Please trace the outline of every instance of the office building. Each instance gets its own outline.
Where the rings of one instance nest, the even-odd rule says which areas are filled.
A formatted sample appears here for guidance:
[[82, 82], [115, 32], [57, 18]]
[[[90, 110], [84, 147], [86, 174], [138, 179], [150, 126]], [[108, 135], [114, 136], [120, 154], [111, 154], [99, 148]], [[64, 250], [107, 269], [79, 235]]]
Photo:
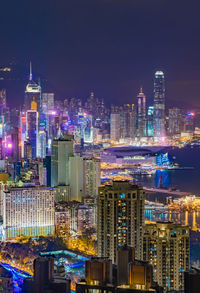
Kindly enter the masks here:
[[92, 258], [92, 259], [85, 262], [85, 280], [80, 282], [76, 285], [76, 293], [86, 293], [88, 292], [93, 293], [98, 292], [102, 292], [106, 293], [115, 292], [115, 288], [113, 284], [111, 283], [113, 282], [112, 277], [112, 261], [105, 258]]
[[13, 161], [18, 161], [19, 159], [19, 131], [18, 127], [14, 127], [11, 137], [12, 141], [12, 158], [15, 160]]
[[119, 141], [120, 137], [120, 114], [118, 113], [111, 113], [110, 118], [110, 139], [113, 141]]
[[38, 133], [38, 142], [37, 149], [38, 157], [40, 158], [44, 158], [46, 157], [47, 143], [47, 139], [46, 132], [44, 130], [40, 130]]
[[54, 109], [54, 93], [42, 93], [42, 108], [45, 109], [45, 113], [48, 113], [48, 111], [53, 111]]
[[194, 122], [195, 115], [194, 112], [190, 112], [186, 114], [184, 118], [184, 133], [193, 134], [194, 130], [195, 123]]
[[154, 84], [154, 119], [153, 134], [155, 138], [159, 139], [165, 136], [165, 83], [164, 74], [162, 71], [158, 71], [155, 73]]
[[20, 157], [24, 158], [24, 143], [26, 140], [26, 114], [25, 112], [21, 112], [20, 115], [20, 120], [19, 137], [19, 143], [20, 153]]
[[156, 222], [158, 223], [149, 224], [145, 225], [143, 229], [143, 259], [149, 262], [153, 267], [154, 273], [154, 277], [158, 284], [163, 287], [165, 291], [176, 290], [183, 290], [184, 286], [184, 271], [189, 269], [189, 226], [183, 226], [169, 222]]
[[114, 181], [112, 185], [106, 185], [99, 188], [98, 205], [98, 256], [103, 257], [107, 257], [111, 259], [113, 263], [117, 263], [117, 251], [119, 247], [127, 245], [135, 248], [136, 256], [137, 258], [141, 259], [142, 253], [142, 227], [144, 223], [144, 209], [145, 193], [142, 187], [136, 185], [132, 185], [129, 181]]
[[41, 112], [42, 112], [41, 116], [43, 117], [43, 122], [48, 135], [48, 137], [52, 137], [53, 132], [52, 125], [54, 122], [54, 117], [56, 113], [55, 109], [54, 108], [54, 93], [42, 93], [41, 108]]
[[34, 110], [38, 111], [40, 110], [41, 96], [41, 88], [38, 84], [33, 81], [32, 74], [32, 66], [30, 62], [30, 71], [28, 84], [26, 85], [25, 94], [25, 110], [31, 110], [34, 104]]
[[149, 137], [153, 137], [153, 118], [154, 108], [153, 106], [149, 106], [148, 108], [147, 117], [147, 136]]
[[26, 113], [26, 136], [29, 141], [31, 146], [32, 158], [33, 159], [37, 157], [38, 155], [38, 112], [35, 110], [28, 110]]
[[7, 191], [3, 192], [3, 196], [2, 200], [3, 204], [3, 236], [4, 240], [18, 237], [23, 235], [27, 236], [54, 235], [54, 193], [52, 188], [42, 187], [29, 187], [27, 188], [23, 187], [21, 188], [11, 188]]
[[182, 117], [181, 110], [178, 108], [172, 108], [170, 109], [169, 110], [169, 116], [168, 131], [169, 135], [175, 135], [180, 134], [182, 129], [181, 130], [182, 122]]
[[143, 92], [143, 90], [144, 89], [140, 88], [140, 91], [137, 97], [137, 136], [141, 137], [145, 137], [147, 135], [146, 126], [146, 97]]
[[52, 140], [51, 165], [51, 186], [64, 185], [69, 185], [69, 157], [74, 155], [73, 154], [73, 136], [71, 135], [67, 135], [62, 138]]
[[120, 107], [120, 130], [117, 131], [120, 131], [120, 138], [125, 139], [133, 139], [136, 135], [136, 115], [135, 111], [134, 104], [124, 104], [123, 107]]

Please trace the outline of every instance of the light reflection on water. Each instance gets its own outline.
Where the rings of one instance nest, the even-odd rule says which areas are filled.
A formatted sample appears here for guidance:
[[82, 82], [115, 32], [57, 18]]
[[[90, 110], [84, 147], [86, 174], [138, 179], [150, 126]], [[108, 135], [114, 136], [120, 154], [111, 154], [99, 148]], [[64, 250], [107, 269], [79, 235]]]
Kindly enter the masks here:
[[152, 221], [171, 221], [175, 223], [184, 225], [188, 225], [192, 228], [200, 228], [200, 211], [169, 211], [166, 209], [163, 213], [161, 210], [157, 209], [149, 209], [149, 208], [145, 210], [145, 220]]

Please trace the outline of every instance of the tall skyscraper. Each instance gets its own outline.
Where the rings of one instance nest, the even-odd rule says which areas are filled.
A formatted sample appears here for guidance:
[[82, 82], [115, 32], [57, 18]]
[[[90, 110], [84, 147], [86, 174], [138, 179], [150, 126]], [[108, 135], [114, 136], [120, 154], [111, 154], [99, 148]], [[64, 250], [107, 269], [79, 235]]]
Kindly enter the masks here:
[[154, 108], [153, 106], [149, 106], [148, 108], [147, 117], [147, 136], [152, 137], [153, 137], [153, 118]]
[[87, 196], [94, 197], [98, 195], [98, 189], [100, 185], [100, 178], [101, 174], [100, 165], [100, 160], [95, 158], [84, 158], [83, 161], [83, 169], [84, 177], [83, 184], [84, 192], [84, 196]]
[[168, 131], [169, 135], [173, 135], [180, 134], [181, 132], [182, 119], [181, 110], [178, 108], [172, 108], [170, 109], [169, 110], [169, 116]]
[[20, 120], [19, 137], [19, 142], [20, 154], [23, 159], [24, 157], [24, 143], [26, 140], [26, 112], [21, 112], [20, 115]]
[[146, 126], [146, 97], [143, 92], [142, 88], [140, 88], [140, 91], [137, 97], [137, 134], [139, 137], [143, 137], [147, 135]]
[[189, 226], [183, 226], [169, 222], [158, 222], [154, 224], [148, 224], [144, 226], [143, 231], [143, 259], [150, 262], [153, 266], [154, 272], [154, 276], [159, 285], [163, 287], [165, 291], [176, 290], [183, 290], [184, 286], [184, 271], [189, 269]]
[[35, 110], [28, 110], [26, 113], [26, 136], [29, 141], [30, 141], [32, 153], [32, 158], [36, 158], [38, 155], [38, 149], [37, 151], [38, 145], [38, 112]]
[[165, 83], [164, 74], [162, 71], [158, 71], [155, 73], [154, 84], [154, 130], [153, 128], [154, 133], [154, 137], [159, 139], [160, 138], [164, 136], [165, 136]]
[[119, 141], [120, 137], [120, 114], [118, 113], [111, 113], [110, 120], [110, 139], [113, 141]]
[[43, 158], [47, 157], [46, 156], [47, 142], [46, 132], [44, 130], [40, 130], [38, 134], [38, 157]]
[[52, 137], [52, 119], [54, 122], [54, 118], [56, 111], [55, 113], [54, 104], [54, 93], [42, 93], [41, 109], [41, 113], [40, 124], [43, 123], [48, 134], [48, 137]]
[[122, 246], [127, 245], [135, 248], [137, 258], [141, 259], [142, 251], [142, 227], [144, 223], [144, 211], [145, 191], [139, 186], [130, 184], [128, 181], [114, 181], [112, 185], [106, 185], [99, 188], [98, 207], [98, 256], [110, 258], [113, 263], [117, 263], [117, 249]]
[[69, 157], [74, 155], [73, 154], [73, 136], [71, 135], [67, 135], [62, 138], [56, 139], [52, 141], [51, 171], [51, 186], [64, 185], [69, 185]]
[[83, 158], [79, 156], [71, 156], [69, 159], [69, 178], [70, 192], [71, 194], [70, 199], [73, 200], [82, 202], [81, 201], [84, 194], [83, 185], [83, 178], [84, 180], [83, 171]]
[[35, 110], [38, 111], [40, 110], [41, 98], [41, 88], [38, 84], [33, 81], [32, 74], [32, 66], [30, 62], [30, 68], [29, 81], [27, 85], [26, 84], [25, 95], [25, 110], [32, 110], [31, 105], [34, 101], [35, 107], [34, 111]]
[[130, 138], [132, 139], [135, 137], [136, 133], [135, 134], [136, 130], [136, 115], [135, 111], [134, 104], [124, 104], [123, 107], [120, 107], [120, 131], [118, 130], [120, 133], [120, 137], [124, 139]]
[[27, 236], [54, 235], [54, 193], [52, 188], [42, 187], [25, 188], [21, 188], [11, 188], [7, 191], [3, 192], [3, 196], [2, 200], [3, 204], [3, 237], [6, 241], [6, 239], [18, 237], [23, 235]]

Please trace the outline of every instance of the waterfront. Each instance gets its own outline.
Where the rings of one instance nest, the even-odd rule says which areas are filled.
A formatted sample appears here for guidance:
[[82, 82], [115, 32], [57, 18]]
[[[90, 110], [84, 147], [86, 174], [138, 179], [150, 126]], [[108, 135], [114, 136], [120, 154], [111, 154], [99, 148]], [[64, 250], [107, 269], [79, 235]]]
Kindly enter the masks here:
[[[172, 159], [174, 159], [176, 163], [180, 166], [180, 169], [161, 170], [157, 170], [155, 174], [149, 175], [134, 175], [135, 182], [140, 183], [141, 185], [158, 188], [160, 184], [166, 188], [172, 187], [181, 190], [179, 191], [189, 192], [198, 196], [200, 195], [200, 180], [199, 182], [200, 174], [200, 166], [199, 162], [200, 154], [200, 147], [196, 146], [192, 147], [189, 146], [181, 149], [177, 148], [170, 148], [167, 150]], [[159, 200], [159, 197], [155, 197]]]

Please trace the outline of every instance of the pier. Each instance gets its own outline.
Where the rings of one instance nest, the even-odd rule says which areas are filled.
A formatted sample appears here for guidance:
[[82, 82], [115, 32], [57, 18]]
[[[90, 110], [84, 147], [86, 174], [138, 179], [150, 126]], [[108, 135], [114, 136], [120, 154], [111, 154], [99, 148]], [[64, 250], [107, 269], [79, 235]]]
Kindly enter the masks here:
[[177, 190], [173, 190], [161, 188], [144, 187], [143, 187], [144, 190], [148, 192], [155, 193], [161, 193], [170, 195], [181, 196], [188, 196], [192, 194], [188, 192], [182, 192]]

